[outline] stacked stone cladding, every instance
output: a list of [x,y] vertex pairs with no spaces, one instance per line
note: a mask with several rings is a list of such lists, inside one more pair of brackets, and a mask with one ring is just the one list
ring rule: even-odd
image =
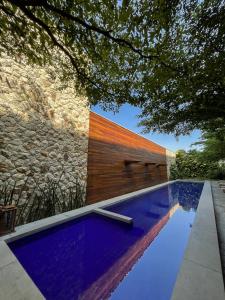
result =
[[[53,67],[43,67],[31,65],[22,60],[15,60],[7,56],[0,57],[0,183],[16,181],[16,186],[19,187],[23,185],[27,176],[40,181],[45,181],[47,177],[56,178],[64,171],[62,178],[64,188],[68,188],[76,176],[82,184],[86,185],[87,171],[87,163],[89,120],[89,106],[86,98],[77,94],[72,82],[66,85],[59,78]],[[32,179],[27,188],[32,187]]]

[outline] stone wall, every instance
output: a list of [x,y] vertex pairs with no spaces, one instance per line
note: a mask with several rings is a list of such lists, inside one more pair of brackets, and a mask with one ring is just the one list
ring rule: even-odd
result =
[[6,56],[0,58],[0,184],[7,180],[13,181],[16,180],[18,187],[24,184],[24,180],[28,175],[37,180],[45,180],[46,177],[53,177],[57,178],[64,168],[65,172],[62,179],[66,189],[70,184],[72,177],[77,176],[82,183],[86,185],[87,169],[87,161],[89,118],[89,106],[86,98],[78,96],[73,87],[72,83],[65,86],[60,80],[55,72],[54,68],[50,67],[44,69],[38,66],[32,66],[27,64],[23,61],[16,61]]
[[170,177],[170,168],[173,163],[175,163],[176,157],[176,153],[167,149],[166,150],[166,156],[167,166],[167,170],[168,180]]

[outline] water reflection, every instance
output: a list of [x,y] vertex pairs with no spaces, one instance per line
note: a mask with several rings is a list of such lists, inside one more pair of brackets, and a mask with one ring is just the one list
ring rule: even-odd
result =
[[150,193],[145,194],[128,201],[109,207],[108,210],[116,212],[132,217],[134,221],[133,226],[127,225],[93,214],[80,218],[8,244],[33,280],[47,299],[86,299],[90,300],[108,299],[110,295],[114,299],[169,299],[184,251],[190,231],[190,225],[193,221],[197,204],[202,188],[202,184],[176,183]]
[[194,210],[196,212],[199,200],[203,185],[203,183],[193,183],[181,182],[177,182],[169,186],[169,193],[171,198],[180,203],[178,204],[186,211]]

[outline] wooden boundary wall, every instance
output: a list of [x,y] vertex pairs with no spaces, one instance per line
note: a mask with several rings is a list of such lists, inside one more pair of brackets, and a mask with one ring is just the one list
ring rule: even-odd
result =
[[144,188],[167,181],[166,149],[100,116],[92,112],[90,114],[89,135],[88,158],[87,200],[87,203],[93,203]]

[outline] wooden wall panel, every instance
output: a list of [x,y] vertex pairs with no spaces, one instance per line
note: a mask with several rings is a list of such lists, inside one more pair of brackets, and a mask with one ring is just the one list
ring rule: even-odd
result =
[[[166,149],[128,130],[92,112],[90,114],[89,136],[88,159],[87,201],[87,203],[92,203],[127,193],[166,181],[167,181],[166,156]],[[138,163],[128,163],[131,161],[138,161]]]

